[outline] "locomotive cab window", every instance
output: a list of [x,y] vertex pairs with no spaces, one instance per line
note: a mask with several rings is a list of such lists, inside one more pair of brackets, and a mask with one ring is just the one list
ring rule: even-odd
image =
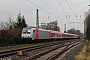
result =
[[26,34],[27,30],[27,29],[24,28],[22,31],[23,34]]
[[27,29],[27,34],[30,34],[31,33],[31,29]]
[[27,34],[25,33],[30,34],[31,30],[32,29],[24,28],[22,31],[23,34]]

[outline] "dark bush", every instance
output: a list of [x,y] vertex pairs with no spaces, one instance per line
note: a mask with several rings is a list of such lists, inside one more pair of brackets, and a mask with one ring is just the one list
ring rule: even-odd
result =
[[5,37],[1,37],[0,40],[0,44],[4,44],[2,45],[8,44],[8,39]]
[[22,42],[21,37],[13,37],[16,44],[22,44]]
[[9,45],[18,44],[22,44],[22,41],[20,37],[13,37],[9,38],[5,37],[0,37],[0,45]]

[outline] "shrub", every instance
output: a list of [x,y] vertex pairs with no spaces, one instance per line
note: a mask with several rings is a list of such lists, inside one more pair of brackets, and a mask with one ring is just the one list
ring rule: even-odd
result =
[[8,39],[5,37],[0,37],[0,44],[1,44],[3,45],[8,44]]
[[16,44],[21,44],[22,42],[21,37],[13,37]]
[[22,44],[22,41],[20,37],[13,37],[9,38],[5,37],[0,37],[0,45],[9,45],[18,44]]

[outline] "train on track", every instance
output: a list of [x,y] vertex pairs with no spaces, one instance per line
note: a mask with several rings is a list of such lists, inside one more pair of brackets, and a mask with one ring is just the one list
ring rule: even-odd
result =
[[35,27],[26,27],[22,29],[22,33],[21,36],[24,41],[24,39],[33,40],[44,40],[57,39],[79,39],[79,35],[67,33],[59,32],[60,31],[47,30],[43,29],[39,29]]

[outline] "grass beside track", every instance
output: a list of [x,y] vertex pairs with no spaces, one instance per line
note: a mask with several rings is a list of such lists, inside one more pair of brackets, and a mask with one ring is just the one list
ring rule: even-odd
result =
[[[29,46],[22,46],[9,48],[5,49],[1,49],[0,52],[2,52],[14,50],[25,48],[28,48],[33,46],[31,45],[32,46],[27,45]],[[38,46],[38,44],[34,44],[36,45],[32,45],[34,46]]]
[[86,40],[84,47],[83,47],[81,52],[78,53],[80,54],[75,55],[75,60],[90,60],[90,41]]

